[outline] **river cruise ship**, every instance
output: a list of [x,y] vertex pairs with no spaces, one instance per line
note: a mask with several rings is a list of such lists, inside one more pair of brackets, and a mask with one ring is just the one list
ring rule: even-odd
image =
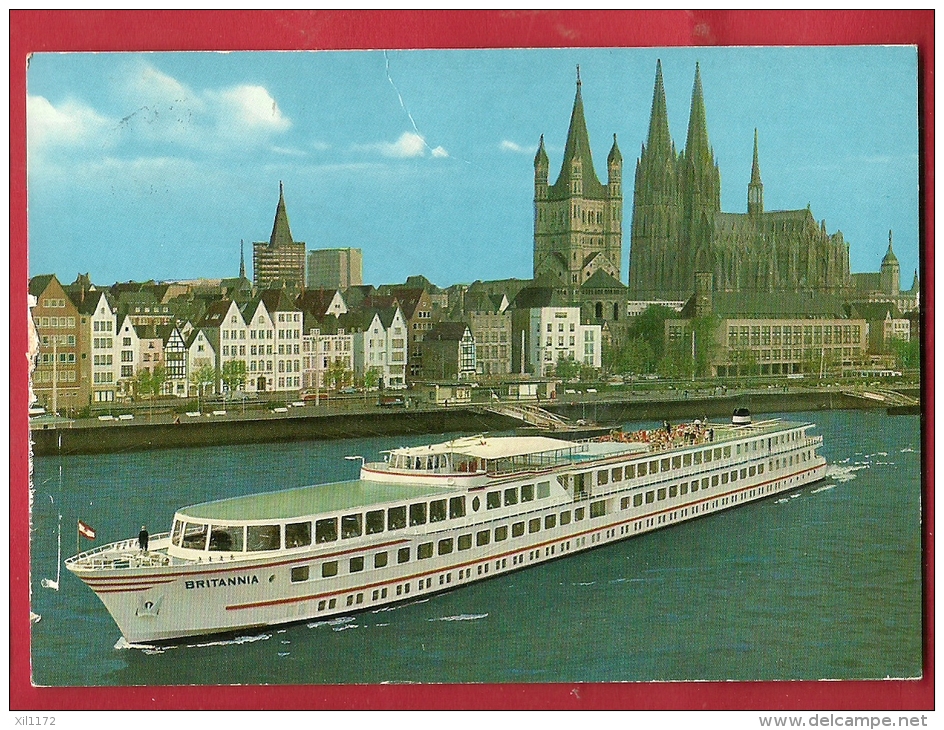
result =
[[808,434],[814,425],[773,420],[754,422],[743,412],[729,424],[690,423],[578,442],[531,436],[475,436],[386,452],[384,461],[361,463],[359,479],[220,500],[179,509],[169,532],[151,537],[148,551],[139,550],[136,538],[108,544],[67,559],[66,566],[97,594],[129,643],[165,642],[206,634],[250,631],[270,626],[347,614],[445,591],[808,485],[824,477],[827,463],[817,452],[823,438]]

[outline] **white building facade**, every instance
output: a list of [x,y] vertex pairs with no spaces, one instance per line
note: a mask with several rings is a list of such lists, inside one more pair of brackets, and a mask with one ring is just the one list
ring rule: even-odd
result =
[[533,366],[535,375],[547,376],[552,373],[558,361],[572,359],[578,364],[596,368],[601,368],[601,351],[602,329],[601,325],[585,325],[580,323],[580,307],[543,307],[529,309],[530,335],[530,350],[527,361]]

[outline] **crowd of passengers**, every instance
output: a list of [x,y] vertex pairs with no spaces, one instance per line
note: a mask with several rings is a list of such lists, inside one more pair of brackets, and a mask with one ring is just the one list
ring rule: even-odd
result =
[[602,441],[613,441],[627,443],[648,443],[652,450],[663,450],[683,446],[714,442],[714,430],[697,419],[693,422],[680,424],[673,427],[668,421],[664,421],[662,429],[640,430],[633,432],[613,431],[607,436],[602,437]]

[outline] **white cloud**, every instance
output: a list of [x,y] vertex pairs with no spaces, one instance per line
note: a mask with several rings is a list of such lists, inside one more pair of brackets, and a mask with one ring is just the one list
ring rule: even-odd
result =
[[532,150],[526,147],[521,146],[514,142],[509,140],[502,140],[499,146],[501,150],[524,154],[530,154]]
[[49,100],[42,96],[27,96],[27,141],[31,151],[58,146],[86,146],[92,144],[101,144],[108,120],[90,107],[74,101],[67,101],[56,107]]
[[220,116],[232,114],[236,118],[232,120],[239,125],[254,130],[281,132],[285,131],[291,127],[291,121],[283,115],[276,102],[264,87],[256,85],[241,85],[218,92],[209,92],[208,97],[219,101],[220,109],[216,110]]
[[449,157],[448,153],[441,145],[432,150],[421,135],[413,132],[404,132],[394,143],[387,142],[359,145],[354,146],[354,150],[371,151],[379,151],[383,156],[397,158],[416,158],[425,157],[428,151],[433,158]]

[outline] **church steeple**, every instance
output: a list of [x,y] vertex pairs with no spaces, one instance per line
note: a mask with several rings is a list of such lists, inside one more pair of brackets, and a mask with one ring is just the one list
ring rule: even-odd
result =
[[897,296],[900,292],[900,265],[893,251],[892,242],[892,232],[890,229],[889,234],[889,242],[888,249],[881,262],[880,269],[880,284],[884,294]]
[[[564,153],[561,173],[554,185],[555,191],[560,194],[575,193],[590,197],[603,198],[603,187],[596,175],[593,164],[582,98],[580,73],[577,66],[576,93]],[[578,190],[573,189],[576,182]]]
[[290,229],[284,198],[283,182],[279,182],[280,194],[271,236],[269,243],[270,247],[276,248],[284,244],[289,244],[294,243]]
[[661,60],[657,60],[656,75],[652,103],[650,121],[647,139],[643,152],[661,157],[670,155],[675,159],[674,146],[671,139],[667,114],[667,109],[662,71]]
[[704,98],[699,65],[696,61],[696,71],[693,89],[689,122],[685,152],[687,157],[696,163],[710,163],[714,161],[708,139],[707,125]]
[[240,247],[240,255],[239,278],[244,279],[246,278],[245,273],[244,248],[244,242],[241,238]]
[[748,187],[748,213],[754,215],[763,213],[763,185],[759,166],[758,155],[758,132],[755,127],[754,134],[753,161],[752,165],[751,180]]

